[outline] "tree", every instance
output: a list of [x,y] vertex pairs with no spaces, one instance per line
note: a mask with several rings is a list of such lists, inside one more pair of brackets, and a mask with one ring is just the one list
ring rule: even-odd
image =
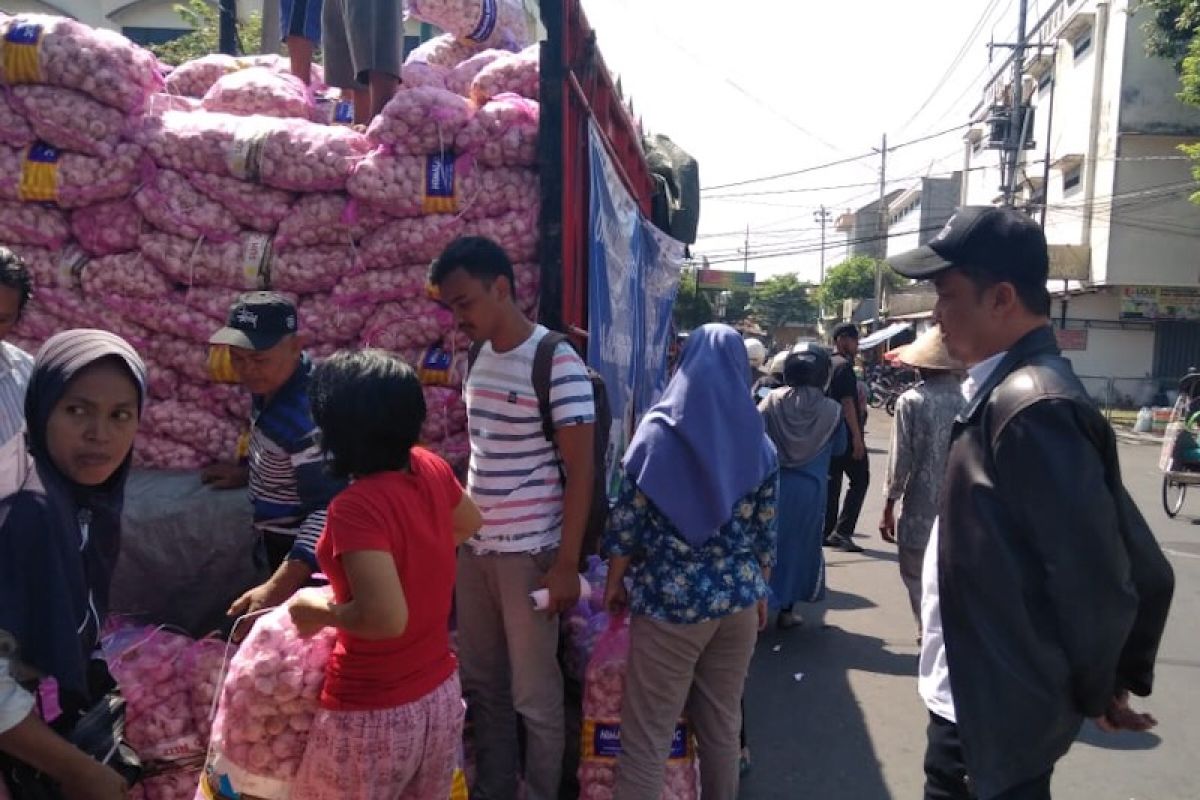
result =
[[714,312],[708,297],[703,293],[697,291],[697,277],[695,271],[684,271],[674,306],[673,315],[676,328],[681,331],[688,331],[705,324],[714,321]]
[[[188,0],[183,4],[174,5],[175,11],[192,31],[173,40],[150,48],[163,62],[175,66],[196,58],[218,52],[218,33],[219,17],[217,5],[204,0]],[[239,50],[244,53],[253,51],[261,42],[262,17],[256,11],[246,19],[238,21]]]
[[1135,10],[1147,10],[1154,16],[1143,25],[1148,37],[1147,49],[1153,55],[1169,58],[1175,62],[1178,69],[1182,69],[1184,60],[1192,46],[1197,32],[1200,28],[1200,0],[1138,0]]
[[[831,310],[839,306],[845,299],[860,299],[873,298],[875,294],[875,276],[877,260],[860,254],[840,263],[827,272],[825,283],[815,291],[817,303],[823,308]],[[899,276],[884,264],[882,275],[884,287],[896,287],[899,282]]]
[[753,291],[749,308],[763,327],[772,330],[783,324],[791,322],[809,324],[817,322],[817,309],[810,297],[813,287],[800,281],[795,274],[774,276],[758,284]]

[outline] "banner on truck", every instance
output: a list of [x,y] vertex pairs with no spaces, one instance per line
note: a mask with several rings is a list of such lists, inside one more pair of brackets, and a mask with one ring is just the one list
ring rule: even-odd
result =
[[618,176],[594,124],[590,128],[590,174],[589,309],[588,364],[604,378],[612,407],[613,421],[608,457],[610,490],[614,488],[620,463],[638,419],[658,398],[666,384],[671,314],[679,283],[685,246],[659,230],[644,216]]

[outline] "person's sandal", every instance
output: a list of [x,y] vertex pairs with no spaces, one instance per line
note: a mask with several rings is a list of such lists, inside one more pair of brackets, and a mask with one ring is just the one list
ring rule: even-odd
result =
[[803,619],[798,615],[790,611],[783,611],[779,613],[777,620],[777,629],[782,630],[789,630],[803,625]]

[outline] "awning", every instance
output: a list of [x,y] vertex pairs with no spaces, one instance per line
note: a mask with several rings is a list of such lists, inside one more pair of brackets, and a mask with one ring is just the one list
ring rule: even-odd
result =
[[912,328],[912,324],[907,322],[901,322],[892,324],[861,339],[859,343],[860,349],[869,349],[885,342],[897,335]]

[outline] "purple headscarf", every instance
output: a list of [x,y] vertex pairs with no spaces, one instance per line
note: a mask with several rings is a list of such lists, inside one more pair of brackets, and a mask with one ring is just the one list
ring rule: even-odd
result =
[[710,323],[691,333],[676,372],[659,401],[647,412],[638,427],[622,462],[626,473],[692,546],[701,546],[733,517],[734,504],[763,483],[777,468],[776,452],[765,432],[764,423],[745,385],[749,359],[741,336],[728,326]]

